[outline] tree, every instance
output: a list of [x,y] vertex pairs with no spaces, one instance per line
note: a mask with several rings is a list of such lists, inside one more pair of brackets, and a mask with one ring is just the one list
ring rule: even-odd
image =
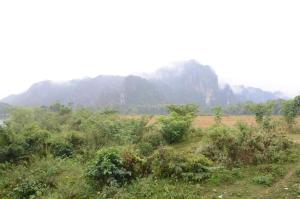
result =
[[222,107],[218,106],[213,109],[214,115],[214,119],[216,124],[219,125],[221,124],[222,120],[223,110],[222,112]]
[[270,117],[273,111],[274,104],[273,102],[269,102],[269,103],[262,104],[264,103],[257,104],[253,104],[248,107],[251,112],[255,115],[256,122],[261,125],[262,123],[263,125],[264,120],[267,121],[271,120],[270,119]]
[[300,96],[298,96],[293,99],[294,100],[289,100],[284,103],[282,110],[283,117],[287,124],[289,129],[292,129],[294,124],[295,124],[295,120],[298,114],[299,114],[300,108]]
[[188,133],[191,128],[193,119],[197,116],[196,115],[198,108],[196,105],[171,105],[167,107],[169,111],[169,115],[168,116],[164,116],[159,119],[159,121],[161,124],[161,133],[164,138],[169,144],[178,142]]
[[188,104],[186,105],[171,105],[167,106],[167,109],[169,113],[170,113],[174,112],[178,114],[178,115],[185,116],[189,115],[195,117],[198,112],[198,106],[193,104]]

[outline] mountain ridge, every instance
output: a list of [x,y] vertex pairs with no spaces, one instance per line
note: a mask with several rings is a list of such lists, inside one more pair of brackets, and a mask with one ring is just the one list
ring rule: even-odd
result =
[[200,64],[194,60],[189,60],[184,62],[180,62],[171,67],[167,67],[161,68],[152,74],[145,77],[136,75],[121,76],[105,75],[100,75],[94,78],[76,79],[64,82],[58,83],[48,80],[35,83],[26,91],[20,94],[12,95],[2,99],[1,101],[12,105],[33,106],[48,106],[58,101],[64,104],[71,102],[76,105],[92,107],[121,106],[149,105],[194,103],[203,106],[208,106],[225,105],[243,102],[247,101],[260,102],[282,98],[281,93],[271,92],[257,88],[241,86],[237,87],[233,87],[228,84],[220,86],[219,78],[215,71],[209,66]]

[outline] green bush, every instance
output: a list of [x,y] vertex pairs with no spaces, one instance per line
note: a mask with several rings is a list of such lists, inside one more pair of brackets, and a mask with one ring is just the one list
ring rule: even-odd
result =
[[153,153],[155,149],[151,143],[146,142],[142,142],[137,145],[137,146],[139,153],[140,154],[144,156],[148,156],[152,154]]
[[13,143],[7,146],[4,146],[0,148],[0,163],[7,162],[17,162],[17,161],[22,159],[23,158],[25,154],[25,150],[21,144],[15,143]]
[[0,128],[0,163],[9,162],[15,162],[21,159],[26,153],[25,149],[24,148],[24,144],[23,140],[18,137],[14,134],[10,132],[6,129]]
[[156,132],[151,132],[153,133],[149,133],[143,136],[141,140],[142,142],[146,142],[150,144],[155,148],[164,144],[164,139],[162,135],[160,133]]
[[36,195],[39,190],[40,190],[42,185],[41,184],[37,182],[25,181],[20,184],[16,185],[18,186],[14,188],[13,192],[14,198],[19,199],[27,199],[32,198],[32,196]]
[[148,156],[152,154],[157,148],[165,143],[165,141],[162,135],[159,133],[155,131],[154,132],[150,132],[144,135],[143,136],[140,141],[137,145],[138,150],[141,155]]
[[53,142],[54,141],[50,142],[50,151],[55,157],[59,157],[63,158],[72,157],[74,153],[74,151],[71,145],[62,141],[55,141]]
[[231,128],[223,126],[218,126],[212,127],[209,131],[207,136],[208,140],[208,145],[202,150],[204,154],[213,160],[219,162],[231,165],[236,164],[253,164],[270,163],[286,161],[288,160],[289,155],[292,144],[283,134],[275,132],[265,132],[258,128],[250,127],[245,124],[240,124],[235,128]]
[[47,140],[50,136],[50,134],[48,131],[39,129],[40,128],[34,128],[24,133],[24,137],[23,146],[27,153],[44,155],[46,154],[46,150]]
[[166,148],[160,148],[151,158],[151,166],[152,172],[154,176],[164,178],[169,177],[178,179],[182,179],[187,181],[200,182],[204,180],[209,178],[210,172],[209,166],[213,163],[208,159],[202,155],[186,154],[181,154],[175,153],[172,149]]
[[25,164],[11,164],[10,167],[2,168],[4,169],[1,175],[0,186],[0,198],[38,198],[45,195],[49,191],[54,192],[57,187],[58,189],[58,182],[63,181],[66,183],[64,179],[59,178],[60,174],[68,175],[67,173],[71,168],[69,163],[64,160],[60,159],[55,159],[51,157],[44,158],[40,159],[39,157],[33,157],[29,163]]
[[175,143],[181,141],[184,135],[189,131],[190,127],[190,121],[185,118],[178,115],[175,113],[173,113],[169,116],[162,117],[160,118],[161,128],[161,132],[164,139],[170,144]]
[[180,142],[185,135],[191,130],[192,122],[196,115],[198,107],[194,105],[171,105],[167,107],[170,114],[169,115],[160,117],[159,120],[161,127],[160,131],[166,142],[170,144],[178,142]]
[[300,169],[299,168],[295,171],[295,175],[300,179]]
[[208,182],[215,185],[230,184],[232,184],[243,177],[240,171],[240,169],[231,169],[231,170],[221,167],[222,168],[218,168],[212,171],[211,177],[209,178]]
[[122,157],[121,150],[116,148],[111,147],[109,148],[105,148],[98,151],[95,160],[91,164],[87,170],[86,175],[87,179],[97,186],[101,187],[105,185],[116,186],[120,186],[128,183],[135,178],[136,171],[135,165],[138,161],[134,156],[134,158],[128,154],[123,158]]
[[268,164],[261,164],[263,165],[258,165],[256,169],[257,171],[257,172],[265,174],[269,174],[275,177],[281,177],[285,175],[286,171],[286,170],[282,165]]
[[86,139],[85,138],[81,133],[77,132],[69,132],[68,134],[67,132],[66,138],[65,138],[68,143],[72,146],[72,148],[76,149],[80,149],[86,142]]
[[268,175],[261,175],[253,177],[252,182],[256,184],[270,186],[272,185],[275,179],[271,174],[266,174]]

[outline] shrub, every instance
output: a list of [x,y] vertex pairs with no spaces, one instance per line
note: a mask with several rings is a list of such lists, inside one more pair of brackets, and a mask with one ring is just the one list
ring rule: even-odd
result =
[[289,158],[290,149],[292,145],[290,141],[282,134],[275,132],[274,133],[266,132],[256,128],[247,126],[246,124],[240,124],[235,128],[230,128],[222,126],[216,126],[210,129],[208,135],[208,145],[203,149],[203,153],[213,160],[230,165],[237,164],[248,164],[271,163],[276,162],[285,161]]
[[191,130],[192,122],[196,115],[198,107],[195,105],[171,105],[167,107],[167,108],[170,114],[167,116],[160,117],[159,120],[161,127],[160,131],[165,140],[169,143],[169,144],[174,143],[181,141],[184,136]]
[[47,140],[50,136],[50,134],[48,131],[33,127],[33,128],[29,130],[27,128],[27,132],[24,133],[24,139],[23,143],[24,149],[28,152],[26,153],[45,155],[46,153],[45,149],[46,151]]
[[268,175],[261,175],[253,177],[252,181],[256,184],[269,186],[272,185],[275,179],[271,174],[266,174]]
[[231,184],[238,180],[242,178],[242,176],[239,169],[234,169],[230,170],[221,167],[213,171],[211,176],[209,180],[209,182],[215,185],[227,184]]
[[82,135],[78,132],[69,132],[71,133],[67,133],[66,137],[66,141],[73,147],[71,148],[78,149],[85,144],[85,140],[86,141],[83,135]]
[[46,150],[47,140],[50,135],[48,131],[40,129],[37,125],[28,125],[22,132],[14,133],[9,129],[4,129],[0,131],[0,162],[15,162],[22,159],[29,159],[32,155],[36,154],[41,156],[46,154]]
[[125,153],[123,158],[120,149],[115,148],[111,147],[109,148],[105,148],[97,152],[96,158],[91,164],[87,170],[86,175],[87,179],[94,183],[97,186],[101,187],[105,185],[109,185],[120,186],[130,182],[130,181],[136,177],[138,170],[136,165],[140,160],[136,157],[129,153]]
[[24,157],[25,153],[25,149],[23,148],[21,144],[14,143],[7,146],[4,146],[0,148],[0,163],[7,162],[15,162],[19,160],[23,157]]
[[300,169],[298,169],[300,168],[296,169],[295,174],[300,180]]
[[10,167],[2,168],[5,169],[1,175],[0,192],[0,198],[47,198],[43,196],[47,193],[46,192],[51,190],[53,192],[57,187],[58,189],[57,183],[62,180],[59,176],[62,172],[64,176],[69,174],[67,173],[71,168],[68,163],[64,160],[60,159],[55,159],[51,157],[43,158],[33,157],[29,163],[23,164],[11,164]]
[[186,154],[181,154],[175,153],[172,149],[168,148],[160,148],[151,158],[151,168],[154,176],[159,177],[170,177],[178,179],[182,179],[188,181],[199,182],[209,178],[210,174],[209,166],[213,163],[208,159],[202,155]]
[[155,149],[151,143],[147,142],[142,142],[137,145],[137,146],[139,153],[140,154],[144,156],[148,156],[152,154]]
[[71,145],[62,141],[55,141],[53,142],[54,141],[50,142],[50,152],[56,157],[66,158],[67,157],[72,157],[74,153],[73,149]]
[[156,148],[157,147],[164,144],[164,139],[162,135],[158,132],[153,132],[149,133],[143,136],[141,140],[142,142],[146,142],[151,144],[152,146]]
[[260,125],[262,124],[263,120],[264,120],[270,117],[274,108],[274,104],[273,102],[269,102],[264,104],[263,103],[259,104],[255,104],[249,105],[249,109],[255,116],[256,122]]
[[222,107],[218,106],[213,109],[214,114],[214,118],[216,125],[220,125],[222,122],[222,116],[223,114]]
[[192,117],[195,117],[198,111],[198,106],[193,104],[189,104],[185,105],[171,105],[167,106],[167,109],[169,113],[175,113],[181,116],[188,116],[188,115]]
[[25,154],[25,152],[23,140],[18,137],[6,129],[0,128],[0,163],[9,162],[15,162],[21,159]]
[[292,130],[293,127],[296,122],[295,121],[296,118],[300,111],[300,105],[299,101],[300,97],[299,95],[297,98],[296,96],[293,100],[289,100],[284,103],[282,109],[283,117],[285,121],[288,126],[289,130]]
[[169,144],[178,142],[182,140],[183,136],[187,133],[190,128],[190,123],[191,123],[189,119],[180,116],[175,113],[173,113],[169,116],[162,117],[160,118],[161,128],[161,132],[163,137]]
[[40,190],[42,185],[41,184],[37,182],[25,181],[20,184],[16,185],[18,186],[14,188],[13,193],[14,197],[17,199],[27,199],[32,198],[32,196],[36,195],[39,190]]

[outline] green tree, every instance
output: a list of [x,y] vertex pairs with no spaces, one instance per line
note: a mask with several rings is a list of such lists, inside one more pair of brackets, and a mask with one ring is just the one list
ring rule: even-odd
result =
[[216,124],[219,125],[222,123],[222,118],[223,112],[222,107],[218,106],[213,109],[214,115],[214,119]]
[[294,124],[295,124],[295,120],[298,114],[299,114],[300,106],[300,96],[298,96],[293,99],[294,100],[289,100],[284,103],[283,105],[282,112],[284,119],[285,120],[287,124],[289,129],[292,129]]
[[270,117],[273,111],[274,104],[273,102],[269,102],[264,104],[265,103],[255,104],[249,105],[249,109],[255,116],[256,122],[260,125],[262,125],[264,121],[269,121],[270,119]]
[[197,115],[198,111],[198,106],[193,104],[188,104],[186,105],[171,105],[167,106],[167,109],[169,113],[170,113],[174,112],[181,116],[185,116],[189,115],[195,117]]
[[161,133],[164,138],[169,144],[174,143],[181,141],[184,136],[185,135],[190,131],[192,124],[193,119],[196,117],[196,112],[197,114],[198,107],[194,105],[172,105],[167,107],[170,113],[166,116],[160,117],[159,121],[161,125]]

